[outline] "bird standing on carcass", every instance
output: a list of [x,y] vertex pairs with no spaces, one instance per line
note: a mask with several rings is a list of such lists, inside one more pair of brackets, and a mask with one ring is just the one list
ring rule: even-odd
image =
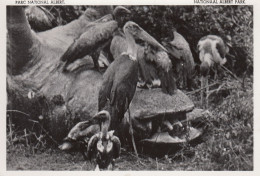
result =
[[[64,67],[64,71],[66,71],[68,65],[72,63],[78,59],[80,59],[86,56],[86,55],[90,55],[92,57],[95,68],[99,70],[99,65],[98,61],[100,54],[101,50],[109,46],[113,36],[113,33],[117,30],[118,26],[125,22],[124,20],[124,16],[127,16],[130,12],[129,10],[121,6],[120,6],[116,8],[115,9],[112,17],[112,15],[107,15],[89,24],[88,23],[88,28],[86,32],[85,32],[69,46],[66,52],[61,56],[60,60],[66,63]],[[112,19],[114,15],[115,20]]]
[[114,135],[113,136],[114,131],[108,131],[110,125],[111,119],[110,115],[108,111],[103,110],[98,113],[93,117],[94,121],[98,122],[100,126],[100,132],[92,136],[89,141],[87,149],[87,158],[91,160],[92,160],[94,157],[97,165],[95,170],[104,169],[113,170],[114,165],[115,163],[115,159],[119,157],[120,153],[121,145],[119,138]]
[[[103,81],[99,93],[99,111],[106,110],[110,113],[111,117],[111,129],[115,130],[116,135],[118,133],[119,125],[123,118],[126,111],[127,111],[135,93],[138,80],[138,68],[137,51],[138,47],[135,42],[135,40],[142,40],[155,48],[159,51],[167,51],[165,48],[139,26],[135,23],[130,21],[125,24],[123,29],[126,40],[127,48],[126,52],[121,53],[112,63],[105,72],[103,76]],[[129,114],[130,131],[131,137],[132,135],[132,140],[136,154],[137,154],[136,148],[134,143],[133,132],[130,115]],[[169,91],[174,92],[175,87],[174,86],[168,89]],[[165,79],[164,82],[171,82],[175,81]],[[160,61],[155,62],[159,65]],[[165,73],[169,70],[164,70]],[[170,79],[173,77],[166,77]]]
[[53,28],[54,27],[58,26],[58,23],[54,16],[46,9],[44,7],[40,6],[27,6],[25,9],[25,13],[29,23],[31,27],[35,32],[39,32],[48,30]]
[[[139,75],[138,80],[139,78],[138,86],[143,88],[148,86],[148,88],[161,86],[163,92],[172,95],[176,89],[175,80],[172,67],[172,63],[167,52],[163,50],[158,50],[158,48],[153,46],[150,44],[139,39],[137,39],[136,43],[137,51],[138,71]],[[119,28],[111,43],[110,50],[115,60],[119,58],[122,54],[127,52],[128,48],[128,42],[125,35],[123,31]]]
[[209,35],[200,39],[198,43],[199,56],[201,63],[200,67],[201,81],[201,104],[203,107],[204,103],[204,90],[206,87],[206,108],[208,108],[208,89],[209,91],[208,84],[208,75],[211,68],[213,68],[215,73],[215,80],[217,76],[217,70],[219,66],[221,66],[227,62],[225,61],[227,61],[225,57],[229,50],[229,48],[228,48],[220,37],[215,35]]
[[189,44],[181,34],[179,34],[174,28],[173,35],[174,39],[170,39],[173,40],[168,42],[163,42],[163,44],[172,56],[178,60],[174,61],[177,63],[176,69],[177,67],[179,68],[179,72],[177,73],[179,78],[180,87],[189,89],[189,91],[192,87],[193,77],[195,65],[194,60]]

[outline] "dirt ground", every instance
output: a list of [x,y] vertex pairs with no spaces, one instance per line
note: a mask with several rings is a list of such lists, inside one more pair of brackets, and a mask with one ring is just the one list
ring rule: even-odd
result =
[[[95,164],[84,160],[81,154],[77,152],[71,152],[69,153],[61,151],[58,149],[44,149],[40,151],[36,151],[33,153],[31,148],[26,146],[20,144],[15,146],[10,146],[7,150],[7,170],[56,170],[60,171],[65,170],[79,171],[84,170],[94,170]],[[203,164],[196,163],[196,167],[192,162],[192,158],[189,158],[184,161],[174,161],[172,157],[167,155],[161,158],[151,157],[140,154],[141,155],[137,158],[133,152],[128,152],[124,149],[122,149],[120,158],[116,160],[116,165],[115,170],[132,170],[137,171],[144,170],[201,170],[201,167]]]

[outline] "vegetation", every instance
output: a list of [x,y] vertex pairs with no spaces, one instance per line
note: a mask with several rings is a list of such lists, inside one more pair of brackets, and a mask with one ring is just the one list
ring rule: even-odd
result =
[[[133,13],[132,20],[136,22],[160,42],[166,38],[171,38],[173,27],[186,38],[191,47],[195,61],[198,65],[200,64],[196,47],[198,40],[203,36],[210,34],[215,34],[220,36],[227,42],[230,37],[232,46],[227,57],[228,62],[226,66],[233,74],[227,71],[217,83],[211,80],[215,85],[211,87],[210,103],[209,111],[212,115],[205,120],[206,131],[198,145],[185,144],[182,149],[171,155],[166,155],[162,158],[151,158],[147,156],[140,156],[137,164],[136,159],[131,152],[124,151],[117,165],[120,170],[150,170],[154,169],[163,170],[253,170],[253,74],[253,6],[130,6],[128,7]],[[50,147],[57,142],[53,139],[39,122],[32,122],[30,129],[22,129],[15,126],[10,122],[7,127],[7,168],[12,170],[17,169],[72,170],[87,170],[93,168],[91,164],[85,163],[79,155],[74,153],[70,154],[65,154]],[[46,8],[55,16],[59,25],[65,24],[76,18],[83,13],[87,6],[71,6],[55,7],[47,6]],[[194,91],[186,94],[199,106],[199,91]],[[23,160],[25,164],[21,166],[14,161],[19,159]],[[53,165],[47,165],[43,167],[44,163],[53,163]],[[198,74],[194,79],[199,83]],[[38,132],[34,133],[36,127]],[[30,157],[30,161],[25,159]],[[52,153],[53,157],[48,155]],[[54,160],[54,157],[59,158]]]

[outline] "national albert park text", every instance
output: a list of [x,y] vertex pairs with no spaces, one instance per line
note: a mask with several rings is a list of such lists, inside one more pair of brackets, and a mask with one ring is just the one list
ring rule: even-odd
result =
[[220,5],[224,4],[228,4],[230,5],[235,4],[237,5],[242,4],[246,4],[246,0],[194,0],[194,4],[220,4]]

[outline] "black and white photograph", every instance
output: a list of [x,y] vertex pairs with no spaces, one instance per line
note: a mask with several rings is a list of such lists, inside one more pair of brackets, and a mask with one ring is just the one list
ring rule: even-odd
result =
[[141,5],[120,3],[92,5],[79,3],[67,4],[65,0],[56,1],[46,0],[14,0],[2,7],[6,12],[4,32],[6,47],[0,48],[5,54],[5,71],[2,83],[6,85],[5,91],[6,99],[4,107],[3,144],[5,171],[65,171],[252,171],[257,171],[255,154],[257,145],[255,141],[256,127],[254,110],[257,93],[253,93],[256,79],[254,64],[256,60],[254,53],[255,35],[260,31],[255,30],[255,6],[244,1],[194,0],[184,4],[158,4]]

